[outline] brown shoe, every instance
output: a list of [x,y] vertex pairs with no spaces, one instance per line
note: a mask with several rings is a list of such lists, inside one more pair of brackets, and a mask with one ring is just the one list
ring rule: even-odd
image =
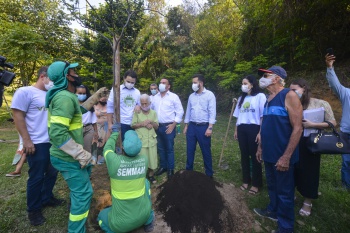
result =
[[6,177],[17,177],[21,176],[21,172],[14,172],[16,171],[6,174]]

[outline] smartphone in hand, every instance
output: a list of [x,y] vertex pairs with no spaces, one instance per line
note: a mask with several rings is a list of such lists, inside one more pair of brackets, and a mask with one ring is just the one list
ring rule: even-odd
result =
[[334,55],[334,52],[332,48],[328,48],[327,50],[326,48],[326,55],[327,53],[330,57],[330,55]]

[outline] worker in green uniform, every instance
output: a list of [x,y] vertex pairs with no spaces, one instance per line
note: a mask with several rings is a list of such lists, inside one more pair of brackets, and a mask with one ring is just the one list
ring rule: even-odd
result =
[[91,171],[91,154],[83,149],[83,135],[82,112],[84,113],[96,104],[101,96],[107,94],[106,88],[102,88],[98,91],[80,106],[74,89],[81,84],[81,80],[75,72],[74,68],[78,66],[78,63],[70,64],[66,62],[58,61],[50,65],[47,73],[54,85],[47,93],[45,107],[49,108],[48,121],[49,133],[50,141],[52,145],[50,149],[50,159],[53,166],[60,172],[67,183],[70,190],[70,198],[71,202],[68,229],[69,233],[86,233],[85,224],[89,211],[91,199],[93,194],[92,186],[90,181],[89,174]]
[[118,233],[129,232],[142,226],[147,233],[153,231],[154,225],[154,213],[152,209],[152,204],[150,196],[150,184],[146,177],[148,166],[148,160],[147,156],[139,154],[142,148],[142,144],[135,131],[131,130],[127,131],[124,136],[124,140],[122,144],[123,149],[126,155],[119,155],[115,153],[116,141],[120,132],[120,124],[114,124],[112,128],[112,133],[104,147],[103,153],[107,166],[111,182],[112,206],[104,209],[98,214],[98,221],[101,228],[108,233]]

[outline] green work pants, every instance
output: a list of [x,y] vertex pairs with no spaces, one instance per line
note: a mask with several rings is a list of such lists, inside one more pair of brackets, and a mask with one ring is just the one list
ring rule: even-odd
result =
[[54,168],[60,172],[67,183],[70,190],[70,197],[71,203],[69,219],[68,226],[68,233],[86,233],[85,225],[88,215],[90,207],[91,200],[93,193],[92,185],[91,184],[89,174],[89,170],[91,170],[91,167],[86,167],[83,169],[80,168],[79,162],[67,162],[58,158],[51,156],[51,162]]

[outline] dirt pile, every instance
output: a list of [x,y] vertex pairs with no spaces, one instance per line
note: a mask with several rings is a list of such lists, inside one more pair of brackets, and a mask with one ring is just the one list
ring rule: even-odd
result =
[[[179,171],[174,175],[173,179],[159,185],[152,185],[151,195],[154,211],[155,209],[155,224],[154,233],[167,233],[178,232],[182,233],[199,232],[211,233],[215,232],[226,233],[236,233],[251,232],[254,227],[254,219],[252,216],[252,211],[248,209],[244,199],[244,193],[232,184],[220,184],[207,177],[202,173],[187,171]],[[87,227],[89,233],[102,233],[97,221],[97,216],[100,211],[107,206],[111,205],[110,181],[105,163],[104,165],[95,166],[92,171],[91,180],[94,191],[94,195],[91,204]],[[144,233],[143,226],[131,232],[134,233]]]
[[180,171],[175,174],[173,178],[159,186],[160,191],[157,198],[157,210],[163,214],[163,218],[171,228],[172,232],[180,232],[184,233],[189,232],[233,232],[234,223],[230,215],[230,211],[225,210],[224,201],[219,191],[216,187],[221,185],[202,173],[191,171]]

